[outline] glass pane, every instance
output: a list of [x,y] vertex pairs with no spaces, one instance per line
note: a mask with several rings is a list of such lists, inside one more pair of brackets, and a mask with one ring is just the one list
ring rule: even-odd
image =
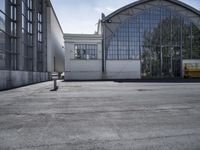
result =
[[4,12],[5,12],[5,0],[0,0],[0,10]]
[[1,11],[0,13],[0,29],[4,31],[5,31],[5,16]]
[[193,25],[192,28],[192,58],[197,59],[199,59],[200,57],[200,31],[197,27]]
[[4,33],[0,31],[0,50],[5,50],[5,34]]
[[75,44],[74,49],[74,58],[77,59],[97,59],[97,45],[93,44]]

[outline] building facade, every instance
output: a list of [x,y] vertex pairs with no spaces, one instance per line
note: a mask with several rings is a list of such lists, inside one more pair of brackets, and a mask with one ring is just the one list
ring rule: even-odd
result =
[[[51,4],[50,0],[0,0],[0,90],[7,89],[20,86],[39,82],[46,81],[50,79],[50,72],[55,71],[56,66],[51,68],[52,64],[48,63],[49,59],[55,58],[55,53],[51,54],[52,49],[64,55],[64,43],[62,30],[56,16]],[[52,28],[55,28],[59,31],[57,37],[59,37],[60,41],[55,44],[60,46],[56,49],[48,44],[51,43],[52,37],[56,35],[47,32],[52,32]],[[64,57],[61,57],[62,63],[64,64]],[[48,25],[54,24],[52,23],[57,24],[52,27]],[[64,71],[64,66],[63,64],[63,68],[58,71]],[[57,19],[50,20],[55,17]]]
[[184,78],[184,67],[186,63],[193,63],[200,64],[200,12],[197,10],[179,1],[169,0],[140,0],[124,7],[114,12],[107,16],[102,15],[102,19],[99,26],[98,32],[102,37],[102,55],[102,72],[101,79],[129,79],[152,78]]
[[98,80],[102,78],[102,39],[101,35],[93,34],[95,35],[83,34],[64,34],[66,52],[65,55],[65,80]]
[[[47,51],[48,49],[47,56],[47,71],[50,72],[57,72],[61,73],[64,72],[64,64],[65,55],[64,40],[63,36],[64,34],[60,25],[58,19],[54,10],[53,7],[47,7]],[[50,6],[52,5],[50,4],[49,4]]]

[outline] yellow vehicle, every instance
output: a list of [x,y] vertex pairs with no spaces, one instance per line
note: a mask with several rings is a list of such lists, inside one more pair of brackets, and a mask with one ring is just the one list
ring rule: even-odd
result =
[[184,67],[184,77],[187,78],[200,78],[200,64],[198,63],[186,63]]

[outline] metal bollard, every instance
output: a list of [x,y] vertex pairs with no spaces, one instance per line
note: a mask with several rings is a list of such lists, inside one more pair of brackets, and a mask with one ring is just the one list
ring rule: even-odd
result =
[[54,90],[57,90],[58,88],[57,84],[57,80],[54,80]]
[[52,72],[52,78],[54,83],[54,87],[53,90],[50,91],[56,91],[58,89],[57,82],[58,77],[58,73],[54,72],[53,74]]

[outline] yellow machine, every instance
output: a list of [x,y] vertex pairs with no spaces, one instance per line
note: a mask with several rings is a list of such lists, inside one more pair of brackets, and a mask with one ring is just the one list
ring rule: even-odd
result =
[[200,78],[200,64],[198,63],[186,63],[184,67],[184,77],[187,78]]

